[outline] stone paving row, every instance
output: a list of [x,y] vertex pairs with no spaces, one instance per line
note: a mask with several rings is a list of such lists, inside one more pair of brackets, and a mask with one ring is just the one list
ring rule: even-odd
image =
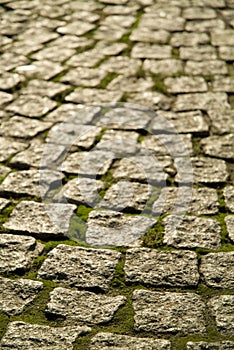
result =
[[0,349],[37,350],[59,349],[74,350],[149,350],[234,350],[234,79],[234,0],[222,0],[0,0],[0,254]]

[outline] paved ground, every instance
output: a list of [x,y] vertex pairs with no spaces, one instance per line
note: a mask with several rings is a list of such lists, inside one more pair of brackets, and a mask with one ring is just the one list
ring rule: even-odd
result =
[[101,0],[97,1],[67,0],[0,0],[1,31],[0,82],[0,166],[0,349],[36,350],[55,349],[123,350],[154,349],[220,350],[234,349],[234,185],[234,0]]

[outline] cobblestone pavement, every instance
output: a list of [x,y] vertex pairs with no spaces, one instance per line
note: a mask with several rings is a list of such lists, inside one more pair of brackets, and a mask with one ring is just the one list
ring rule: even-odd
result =
[[0,44],[1,48],[0,67],[0,349],[35,350],[106,350],[160,350],[234,350],[234,85],[234,0],[0,0]]

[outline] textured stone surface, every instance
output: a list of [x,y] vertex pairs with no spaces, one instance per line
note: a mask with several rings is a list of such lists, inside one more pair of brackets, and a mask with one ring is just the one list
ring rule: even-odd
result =
[[111,150],[115,154],[116,158],[120,158],[124,157],[129,154],[133,154],[140,150],[139,149],[139,144],[137,144],[137,141],[139,137],[139,134],[135,132],[122,131],[114,130],[106,130],[101,139],[96,146],[96,149],[106,150],[107,151]]
[[76,88],[72,93],[67,96],[66,96],[65,100],[69,102],[81,103],[92,104],[99,104],[113,102],[118,102],[121,98],[123,94],[122,92],[116,91],[107,91],[104,89]]
[[124,335],[119,335],[112,333],[99,333],[94,337],[92,338],[90,346],[90,350],[102,350],[111,349],[109,350],[119,349],[119,350],[127,348],[131,350],[145,350],[149,349],[156,350],[170,350],[170,341],[162,339],[144,338],[136,337],[132,337]]
[[229,135],[219,136],[211,136],[204,139],[200,142],[203,152],[208,155],[219,158],[228,159],[234,159],[234,134],[227,134]]
[[117,212],[109,210],[93,210],[89,215],[88,223],[88,228],[86,232],[86,243],[90,245],[125,246],[132,245],[136,244],[136,241],[140,239],[146,231],[156,223],[156,220],[143,216],[132,216],[132,217],[123,215],[121,212]]
[[210,253],[202,257],[201,262],[200,271],[204,279],[206,284],[210,287],[221,288],[232,289],[234,286],[234,252],[221,252],[217,253]]
[[233,324],[234,302],[234,295],[220,295],[222,296],[218,296],[211,298],[211,299],[208,304],[208,305],[211,309],[213,315],[214,315],[217,327],[220,332],[225,335],[233,335],[234,328]]
[[223,193],[225,201],[225,204],[228,209],[233,213],[234,213],[234,186],[230,185],[226,186],[223,190]]
[[77,206],[70,204],[46,204],[30,201],[21,201],[16,207],[13,211],[10,218],[8,222],[4,224],[4,227],[16,232],[18,231],[25,232],[38,235],[39,236],[45,236],[52,235],[57,236],[66,235],[68,232],[70,219]]
[[0,310],[8,315],[14,315],[21,314],[25,308],[27,306],[32,303],[37,296],[38,292],[43,289],[43,283],[41,282],[25,279],[12,280],[10,279],[0,277]]
[[87,249],[79,247],[73,247],[61,244],[54,249],[48,254],[47,258],[40,268],[38,275],[39,278],[52,280],[63,283],[72,287],[93,288],[99,288],[104,290],[108,289],[112,280],[116,266],[120,257],[120,253],[111,250],[99,249]]
[[176,251],[166,252],[143,248],[139,249],[135,248],[127,251],[125,266],[126,280],[129,282],[143,283],[147,285],[158,286],[184,286],[182,287],[198,285],[199,276],[197,266],[197,258],[195,252],[183,251]]
[[68,124],[75,123],[74,128],[76,124],[81,125],[86,124],[90,124],[95,116],[100,111],[100,107],[93,107],[81,105],[77,105],[70,103],[71,104],[66,104],[62,105],[47,115],[44,119],[45,121],[52,122],[56,123],[54,122],[70,123]]
[[145,71],[148,71],[154,74],[160,74],[168,76],[175,74],[180,73],[183,71],[183,66],[181,61],[176,59],[153,60],[152,60],[146,59],[144,62],[143,67]]
[[0,252],[1,250],[0,259],[0,272],[3,273],[11,272],[15,272],[19,270],[25,270],[29,268],[32,264],[34,259],[41,253],[43,249],[43,244],[37,243],[35,239],[31,237],[25,236],[21,236],[9,234],[0,234]]
[[52,315],[63,316],[66,320],[68,324],[81,324],[90,325],[101,324],[106,323],[112,320],[116,311],[126,302],[126,298],[123,296],[110,297],[89,292],[85,291],[77,291],[69,289],[58,287],[53,290],[50,294],[50,299],[47,305],[46,312]]
[[201,218],[193,216],[186,216],[182,217],[173,215],[168,215],[163,221],[165,225],[165,230],[163,242],[171,246],[178,248],[195,248],[197,247],[209,249],[219,249],[221,245],[221,228],[217,220],[209,218]]
[[76,86],[93,87],[95,87],[100,84],[102,79],[104,78],[106,74],[105,72],[98,69],[94,69],[79,67],[69,71],[68,73],[64,75],[60,81],[65,83],[69,83]]
[[180,332],[185,334],[192,333],[206,333],[203,311],[205,306],[200,297],[193,293],[186,293],[154,292],[143,290],[135,290],[133,296],[133,305],[135,313],[134,319],[135,321],[135,329],[139,331],[141,330],[156,333],[171,333]]
[[225,217],[225,221],[227,228],[229,238],[233,241],[231,242],[234,242],[234,215],[230,215],[230,216]]
[[205,110],[209,110],[216,109],[221,106],[224,107],[229,107],[227,100],[227,95],[224,93],[219,93],[207,92],[205,93],[197,93],[178,95],[174,105],[174,109],[175,111],[179,111],[198,110],[196,109]]
[[24,149],[28,147],[28,146],[27,142],[21,142],[15,141],[9,138],[1,137],[0,138],[0,145],[1,143],[0,152],[0,162],[6,161],[6,160],[14,155],[19,152],[24,150]]
[[234,127],[233,123],[234,113],[232,110],[220,108],[217,109],[211,108],[208,112],[209,117],[211,121],[211,131],[216,134],[222,134],[227,133],[234,132]]
[[205,349],[210,350],[232,350],[234,345],[234,342],[230,341],[212,342],[209,343],[204,341],[199,341],[201,342],[188,342],[187,345],[186,349],[189,350],[201,350],[205,348]]
[[2,349],[12,349],[13,346],[17,350],[25,350],[29,349],[40,350],[48,350],[52,348],[55,350],[65,349],[68,350],[73,350],[73,343],[80,335],[84,335],[92,330],[88,327],[75,326],[69,327],[53,327],[41,325],[33,324],[29,324],[19,321],[15,322],[11,322],[8,327],[6,333],[1,341],[1,345]]

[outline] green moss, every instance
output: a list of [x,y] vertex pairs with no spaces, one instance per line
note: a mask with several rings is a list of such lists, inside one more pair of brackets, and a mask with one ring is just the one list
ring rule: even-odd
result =
[[167,96],[170,96],[169,92],[167,90],[164,84],[164,81],[165,77],[159,74],[154,74],[152,75],[154,83],[153,91],[155,91],[159,93],[163,94]]
[[88,219],[89,214],[93,209],[89,207],[87,207],[83,205],[79,205],[77,211],[77,213],[80,219],[86,222]]
[[159,247],[163,245],[163,239],[164,227],[162,223],[162,220],[164,216],[161,216],[158,220],[156,224],[146,232],[142,238],[144,247],[155,248]]
[[10,320],[8,316],[0,312],[0,339],[2,338],[6,330],[8,324]]
[[97,88],[104,89],[105,89],[110,82],[115,78],[119,75],[118,74],[111,72],[109,72],[97,87]]
[[76,241],[83,242],[85,242],[85,235],[87,227],[84,221],[76,215],[75,215],[71,218],[70,223],[68,236],[72,239]]

